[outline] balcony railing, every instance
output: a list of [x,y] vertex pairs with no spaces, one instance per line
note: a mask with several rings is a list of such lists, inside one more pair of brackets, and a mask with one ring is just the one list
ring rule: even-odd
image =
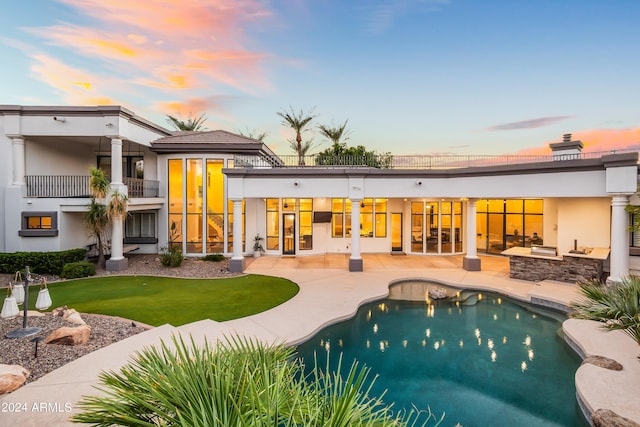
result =
[[[64,175],[30,175],[25,177],[27,190],[27,197],[54,198],[90,198],[91,194],[89,182],[90,176]],[[158,197],[159,193],[159,182],[134,178],[124,178],[123,182],[128,188],[128,196],[131,198],[141,198]]]
[[312,155],[302,156],[292,155],[270,156],[236,156],[234,162],[235,168],[263,168],[286,167],[370,167],[385,169],[449,169],[530,163],[600,158],[604,155],[628,152],[637,152],[639,149],[630,149],[601,152],[554,155],[456,155],[452,154],[424,155],[402,155],[380,154],[369,156]]

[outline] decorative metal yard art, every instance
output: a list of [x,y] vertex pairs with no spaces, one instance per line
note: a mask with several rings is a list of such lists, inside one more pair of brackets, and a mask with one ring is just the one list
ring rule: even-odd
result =
[[[9,332],[4,336],[7,338],[21,338],[30,336],[36,334],[42,330],[38,327],[27,327],[27,321],[28,301],[29,295],[28,291],[29,285],[34,279],[27,266],[25,269],[24,287],[21,283],[19,287],[23,287],[23,300],[19,302],[17,296],[14,294],[16,286],[10,286],[11,295],[5,298],[1,314],[2,318],[11,318],[18,315],[17,305],[23,303],[23,323],[21,328]],[[44,278],[41,278],[41,288],[35,305],[38,310],[45,310],[51,306],[51,298]],[[21,276],[16,272],[16,280]]]

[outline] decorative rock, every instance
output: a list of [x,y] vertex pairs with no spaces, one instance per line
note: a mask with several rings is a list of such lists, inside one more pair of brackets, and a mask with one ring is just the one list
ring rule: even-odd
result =
[[440,288],[438,289],[432,289],[428,291],[429,298],[434,299],[434,300],[447,298],[447,293],[445,289]]
[[87,323],[81,318],[79,313],[74,309],[70,309],[66,306],[59,307],[53,310],[52,313],[53,316],[64,317],[62,318],[74,324],[83,325]]
[[594,427],[640,427],[640,424],[619,415],[610,410],[606,409],[599,409],[592,414],[592,421]]
[[87,343],[89,339],[91,328],[89,325],[82,325],[75,327],[62,327],[54,331],[47,336],[45,340],[45,344],[76,345],[81,345]]
[[623,366],[618,362],[612,359],[602,356],[598,356],[594,355],[586,357],[582,362],[582,365],[589,363],[590,364],[610,370],[619,371],[623,370]]
[[0,364],[0,394],[3,394],[11,392],[22,386],[25,382],[30,373],[27,369],[19,365],[14,365]]

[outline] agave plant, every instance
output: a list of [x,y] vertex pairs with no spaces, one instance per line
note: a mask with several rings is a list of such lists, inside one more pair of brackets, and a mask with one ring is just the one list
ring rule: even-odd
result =
[[378,397],[369,395],[374,380],[368,380],[369,370],[354,363],[345,378],[336,373],[330,373],[314,368],[309,374],[305,374],[302,362],[295,358],[295,350],[281,345],[269,345],[243,338],[231,338],[211,346],[207,343],[196,345],[192,338],[188,344],[181,338],[174,337],[171,343],[145,349],[118,372],[104,372],[100,374],[102,396],[86,397],[78,404],[82,411],[72,418],[74,422],[105,426],[109,425],[144,426],[166,425],[223,427],[230,426],[414,426],[440,423],[430,411],[396,414]]
[[640,276],[629,276],[622,279],[620,284],[606,286],[597,281],[578,284],[583,298],[570,305],[570,317],[600,321],[604,323],[603,327],[612,330],[622,330],[640,344]]

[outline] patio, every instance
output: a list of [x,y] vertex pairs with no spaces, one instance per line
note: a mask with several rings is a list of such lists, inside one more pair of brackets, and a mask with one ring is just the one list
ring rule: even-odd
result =
[[[244,318],[221,323],[208,320],[199,321],[176,328],[170,325],[164,325],[122,341],[83,357],[0,399],[0,405],[25,404],[28,412],[4,414],[0,419],[0,426],[68,425],[67,417],[78,410],[76,403],[83,395],[96,393],[97,375],[102,370],[118,370],[134,352],[149,345],[157,345],[161,340],[168,341],[173,334],[192,335],[196,342],[212,341],[230,334],[240,334],[268,342],[280,342],[295,344],[303,341],[328,324],[351,317],[362,303],[386,297],[390,282],[411,278],[427,278],[448,284],[498,292],[526,301],[534,299],[565,305],[578,294],[575,286],[557,282],[536,283],[508,278],[508,259],[494,256],[481,256],[483,272],[462,271],[462,257],[396,256],[385,254],[364,254],[364,272],[348,273],[348,254],[332,254],[306,257],[264,257],[247,259],[246,273],[280,276],[295,281],[300,287],[300,292],[292,299],[269,311]],[[570,335],[584,354],[604,354],[623,363],[625,369],[620,372],[609,371],[589,365],[582,366],[576,375],[579,395],[589,411],[605,407],[632,420],[640,421],[640,411],[633,397],[638,395],[640,368],[635,357],[637,346],[623,334],[599,332],[596,322],[572,320]],[[59,410],[37,411],[30,409],[43,403]],[[634,357],[628,357],[630,347],[635,349]],[[72,405],[69,412],[64,410],[66,404]],[[598,383],[597,389],[589,384]]]

